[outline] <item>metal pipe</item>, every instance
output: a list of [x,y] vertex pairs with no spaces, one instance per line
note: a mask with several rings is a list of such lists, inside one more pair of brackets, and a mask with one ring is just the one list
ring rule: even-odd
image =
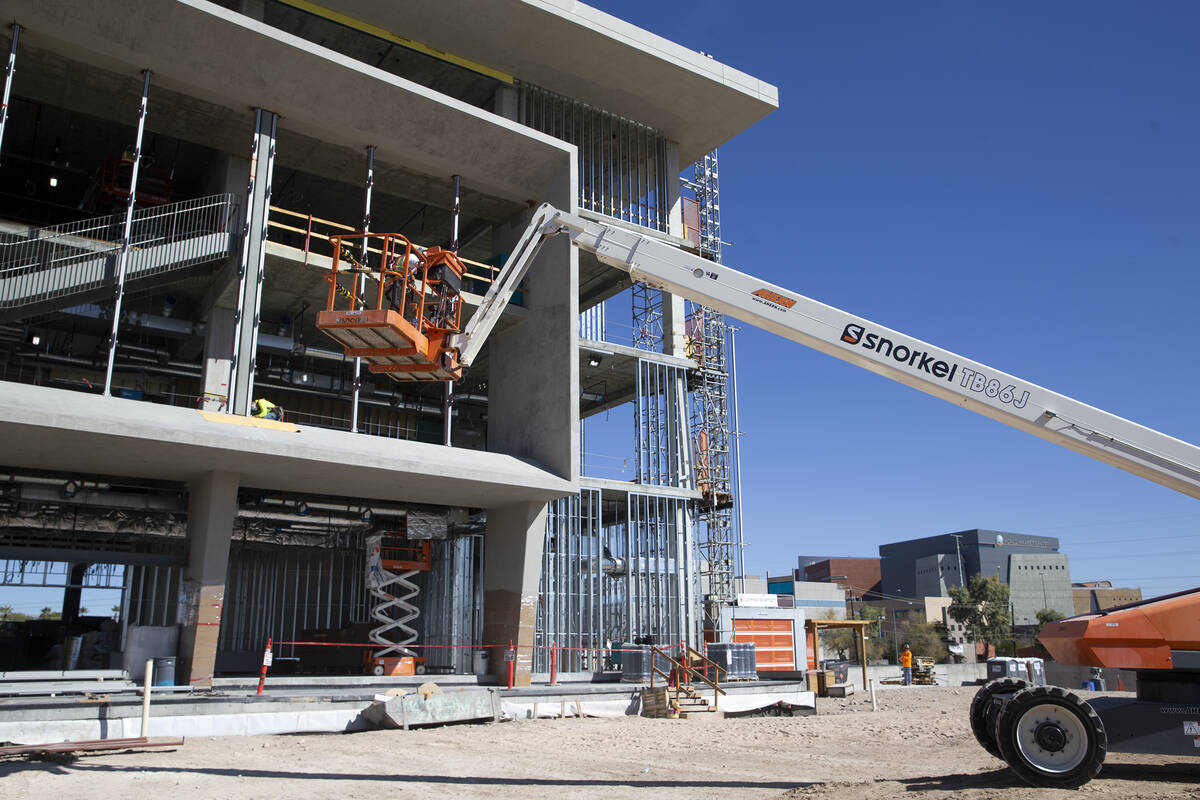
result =
[[[367,235],[370,229],[372,196],[374,177],[374,156],[376,147],[372,145],[367,147],[367,167],[365,181],[365,193],[362,232]],[[355,357],[353,364],[353,382],[351,411],[350,432],[358,432],[358,412],[361,383],[361,357]],[[365,290],[365,274],[360,272],[355,281],[356,308]],[[359,263],[365,265],[369,254],[368,239],[364,234],[361,244]],[[381,263],[379,280],[383,281],[383,272],[388,265]]]
[[[443,445],[448,447],[452,446],[452,406],[454,401],[453,392],[454,381],[445,381],[444,386],[444,396],[442,405],[443,415]],[[452,175],[454,192],[452,211],[452,230],[451,249],[456,255],[459,248],[460,215],[461,205],[461,175]]]
[[744,581],[744,550],[743,521],[741,495],[740,440],[743,434],[740,430],[740,415],[738,403],[736,356],[736,336],[737,328],[730,326],[730,383],[732,388],[733,402],[733,442],[735,461],[735,471],[734,502],[736,510],[738,546],[737,555],[737,565],[739,578]]
[[12,27],[13,31],[10,54],[5,71],[5,83],[0,111],[0,150],[2,150],[3,137],[6,123],[13,79],[15,71],[15,61],[21,28],[19,24],[13,23]]
[[143,87],[138,116],[138,122],[129,192],[119,258],[118,276],[109,347],[108,361],[103,395],[111,396],[111,383],[116,351],[129,249],[139,173],[141,154],[148,100],[148,93],[151,71],[147,68],[143,73]]
[[452,236],[450,249],[457,255],[459,246],[460,216],[461,204],[461,176],[456,174],[452,176],[454,189],[454,197],[452,209]]

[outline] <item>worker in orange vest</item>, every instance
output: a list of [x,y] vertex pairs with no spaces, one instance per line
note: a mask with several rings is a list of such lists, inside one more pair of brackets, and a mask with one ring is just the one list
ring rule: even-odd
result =
[[903,646],[903,650],[900,656],[900,664],[902,669],[903,685],[907,686],[912,684],[912,653],[909,645],[906,641]]

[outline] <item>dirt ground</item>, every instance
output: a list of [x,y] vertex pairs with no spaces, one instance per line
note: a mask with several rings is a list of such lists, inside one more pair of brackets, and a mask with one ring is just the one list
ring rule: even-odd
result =
[[1200,797],[1200,760],[1111,755],[1099,777],[1076,792],[1028,788],[976,744],[966,719],[973,687],[914,687],[880,692],[878,713],[862,695],[843,700],[819,700],[817,716],[744,718],[717,721],[661,720],[643,718],[542,720],[349,734],[193,739],[177,750],[86,755],[73,762],[0,760],[0,798],[151,797],[187,800],[214,798],[506,798],[621,798],[630,797],[807,800],[811,798],[958,798],[978,800],[1072,797],[1134,799]]

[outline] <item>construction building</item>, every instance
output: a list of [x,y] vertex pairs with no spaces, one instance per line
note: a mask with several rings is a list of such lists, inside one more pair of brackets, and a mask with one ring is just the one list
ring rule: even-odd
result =
[[[464,321],[474,312],[538,202],[622,223],[718,261],[721,256],[717,147],[778,107],[774,86],[581,4],[524,0],[372,3],[365,0],[95,0],[13,0],[7,114],[0,136],[0,551],[5,597],[36,586],[64,591],[63,620],[32,637],[9,629],[8,669],[79,665],[87,655],[119,665],[150,655],[178,655],[177,681],[205,687],[217,675],[256,671],[266,640],[389,643],[435,672],[472,672],[484,650],[498,672],[511,642],[518,684],[547,666],[549,642],[565,647],[561,671],[593,671],[607,643],[647,636],[661,642],[723,638],[742,556],[735,512],[729,333],[722,316],[642,286],[560,240],[546,244],[475,367],[378,359],[381,348],[348,351],[317,324],[320,312],[384,301],[385,267],[370,268],[382,246],[428,262],[435,247],[456,254],[464,269],[448,299]],[[633,481],[590,478],[580,465],[587,418],[629,403],[634,408]],[[302,672],[364,671],[363,650],[278,645],[277,663]],[[367,553],[404,567],[403,591],[369,583]],[[78,610],[83,589],[111,591],[117,611],[96,616]],[[609,335],[605,307],[628,308],[634,331]],[[284,408],[282,422],[250,416],[259,397]],[[351,265],[352,282],[339,284],[339,264]]]
[[1037,611],[1045,608],[1070,616],[1074,610],[1067,554],[1059,552],[1058,538],[975,529],[960,532],[880,545],[882,591],[885,596],[908,598],[947,596],[949,587],[966,585],[974,575],[996,576],[1010,588],[1013,624],[1017,626],[1037,626]]

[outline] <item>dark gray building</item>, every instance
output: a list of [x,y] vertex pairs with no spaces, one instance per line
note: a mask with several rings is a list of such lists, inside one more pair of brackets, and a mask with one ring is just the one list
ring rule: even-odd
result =
[[882,590],[885,595],[910,597],[945,596],[950,586],[965,585],[975,574],[996,575],[1010,586],[1014,625],[1036,625],[1036,612],[1043,608],[1055,609],[1067,615],[1074,614],[1067,556],[1059,552],[1058,538],[976,529],[958,532],[893,543],[880,546]]

